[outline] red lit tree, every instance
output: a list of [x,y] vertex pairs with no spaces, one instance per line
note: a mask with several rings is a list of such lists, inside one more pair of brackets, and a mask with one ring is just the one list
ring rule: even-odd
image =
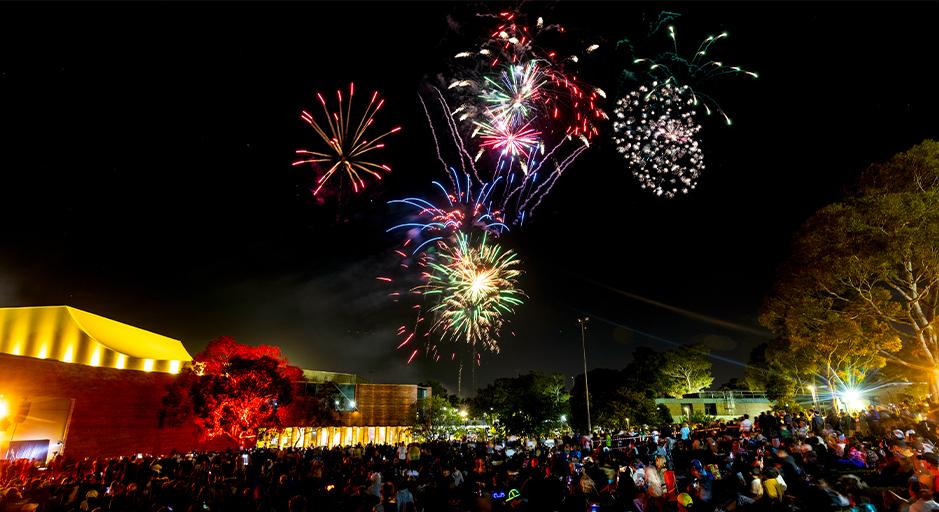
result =
[[263,427],[281,427],[286,413],[286,407],[295,397],[296,383],[302,379],[302,370],[288,365],[279,348],[265,345],[254,347],[241,344],[228,337],[222,337],[211,341],[203,353],[199,353],[168,389],[168,393],[164,400],[164,417],[172,424],[181,424],[187,421],[193,421],[202,435],[209,439],[225,436],[243,446]]

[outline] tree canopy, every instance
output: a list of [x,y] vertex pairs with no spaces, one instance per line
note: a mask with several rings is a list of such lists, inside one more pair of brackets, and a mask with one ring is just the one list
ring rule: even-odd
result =
[[474,415],[478,417],[488,416],[498,422],[501,432],[523,435],[546,435],[560,430],[565,426],[562,417],[569,413],[568,407],[569,395],[566,389],[566,378],[561,374],[545,374],[538,372],[532,372],[515,377],[498,379],[491,384],[479,390],[472,404]]
[[163,401],[166,414],[171,423],[181,424],[191,420],[203,436],[209,439],[224,436],[242,445],[254,436],[260,427],[280,427],[286,412],[286,406],[294,400],[296,383],[302,379],[302,370],[289,365],[277,347],[263,345],[256,347],[241,344],[228,337],[214,339],[181,373],[170,387]]
[[[634,350],[631,362],[623,369],[596,369],[588,371],[588,381],[590,400],[591,422],[594,429],[613,430],[623,430],[630,426],[649,425],[658,425],[671,422],[671,417],[657,408],[654,399],[666,394],[687,393],[697,392],[709,386],[713,380],[710,372],[711,366],[706,348],[698,346],[663,352],[640,346]],[[571,394],[571,426],[585,432],[587,425],[584,379],[582,374],[576,377]],[[690,378],[691,386],[687,385]]]
[[939,335],[937,321],[939,310],[939,142],[926,141],[880,164],[872,165],[862,175],[856,190],[842,201],[826,206],[814,214],[796,235],[792,256],[781,268],[776,285],[761,311],[761,322],[780,337],[776,344],[786,344],[786,349],[774,351],[781,369],[798,360],[803,374],[821,375],[831,387],[864,380],[865,376],[891,362],[917,371],[932,382],[933,400],[939,399],[939,375],[934,371],[939,360]]
[[676,398],[680,398],[687,394],[696,393],[709,387],[713,382],[713,377],[711,373],[712,364],[709,358],[710,348],[700,344],[696,344],[666,352],[661,367],[662,382],[664,392]]

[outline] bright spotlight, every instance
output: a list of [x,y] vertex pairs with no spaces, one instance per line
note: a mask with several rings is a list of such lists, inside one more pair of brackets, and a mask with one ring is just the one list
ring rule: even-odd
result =
[[863,409],[862,397],[860,391],[856,389],[846,389],[841,394],[842,399],[849,410],[853,411]]

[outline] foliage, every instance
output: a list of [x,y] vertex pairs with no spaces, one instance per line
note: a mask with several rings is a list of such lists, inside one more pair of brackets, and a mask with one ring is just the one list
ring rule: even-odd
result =
[[560,418],[568,414],[569,396],[565,387],[565,377],[561,374],[543,374],[539,372],[531,372],[512,378],[500,378],[491,384],[480,390],[472,401],[474,416],[488,415],[503,434],[528,435],[542,436],[552,434],[564,428],[564,423]]
[[309,384],[298,389],[288,408],[291,424],[316,425],[336,425],[339,419],[340,404],[346,398],[335,384],[331,382],[315,385]]
[[665,355],[647,347],[637,347],[632,354],[632,360],[624,369],[625,384],[633,389],[641,391],[650,398],[655,398],[660,395],[664,380],[661,369],[665,361]]
[[686,421],[692,425],[708,425],[714,423],[717,419],[713,416],[708,415],[701,411],[692,411],[691,417],[683,416],[684,421]]
[[780,366],[797,359],[809,367],[805,371],[822,374],[830,385],[862,380],[867,373],[892,361],[930,377],[933,401],[939,400],[939,377],[934,370],[939,362],[939,213],[939,142],[927,141],[880,164],[871,166],[862,176],[856,193],[841,202],[824,207],[813,215],[797,235],[792,256],[782,268],[775,288],[761,312],[761,322],[788,343],[788,350],[778,350]]
[[460,408],[456,405],[452,404],[446,395],[439,395],[433,394],[429,397],[418,401],[414,415],[415,421],[411,431],[420,439],[433,439],[447,436],[454,433],[463,423],[463,418],[459,415]]
[[[621,405],[614,402],[616,395],[624,385],[623,370],[596,368],[588,372],[588,382],[590,401],[591,422],[594,429],[611,429],[625,420],[615,417],[620,413],[624,418],[629,416],[630,411],[623,411]],[[574,385],[571,391],[570,404],[571,412],[570,421],[571,427],[580,432],[587,432],[587,417],[583,374],[576,376]]]
[[[660,371],[666,356],[647,347],[638,347],[633,353],[631,362],[622,370],[604,369],[600,368],[588,371],[592,427],[606,430],[615,430],[626,429],[628,417],[630,425],[662,425],[662,418],[653,400],[661,393],[663,377]],[[571,394],[571,426],[580,431],[586,431],[587,423],[583,375],[576,378]],[[666,423],[671,423],[670,414]]]
[[745,371],[744,379],[750,389],[764,391],[768,399],[777,404],[794,402],[796,394],[804,391],[804,386],[812,382],[814,375],[814,367],[808,364],[806,360],[795,355],[789,341],[783,338],[779,338],[767,343],[763,343],[754,348],[751,352],[749,365]]
[[174,425],[192,421],[205,438],[213,438],[224,436],[242,445],[261,427],[280,427],[286,411],[285,407],[295,398],[295,385],[303,377],[300,369],[288,365],[279,348],[265,345],[254,347],[240,344],[228,337],[221,337],[210,342],[206,349],[195,357],[190,365],[183,370],[168,390],[163,400],[165,417]]
[[654,401],[649,399],[644,393],[632,390],[625,386],[620,386],[612,395],[608,403],[602,403],[594,417],[594,425],[602,426],[606,430],[626,430],[629,426],[644,425],[653,425],[657,424],[658,415]]
[[661,426],[664,425],[669,425],[674,423],[674,419],[671,413],[668,408],[665,404],[658,404],[656,407],[656,419],[657,421],[653,424]]
[[687,394],[698,392],[712,385],[713,379],[711,372],[712,363],[709,358],[710,349],[700,343],[666,352],[660,369],[663,380],[663,388],[666,393],[678,399]]
[[437,396],[445,398],[450,403],[452,407],[460,407],[460,400],[458,396],[449,392],[447,388],[440,382],[436,380],[431,379],[420,382],[417,386],[430,388],[432,396]]
[[742,378],[734,377],[727,382],[721,385],[718,389],[721,391],[727,391],[742,390],[746,391],[750,390],[747,380]]

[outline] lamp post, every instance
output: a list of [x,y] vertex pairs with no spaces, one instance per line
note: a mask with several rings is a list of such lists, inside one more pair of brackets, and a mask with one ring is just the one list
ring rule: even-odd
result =
[[581,327],[583,359],[584,363],[585,389],[585,399],[588,428],[588,433],[592,438],[592,428],[589,403],[589,391],[587,369],[587,365],[585,343],[585,335],[586,325],[589,321],[589,317],[585,317],[577,319]]

